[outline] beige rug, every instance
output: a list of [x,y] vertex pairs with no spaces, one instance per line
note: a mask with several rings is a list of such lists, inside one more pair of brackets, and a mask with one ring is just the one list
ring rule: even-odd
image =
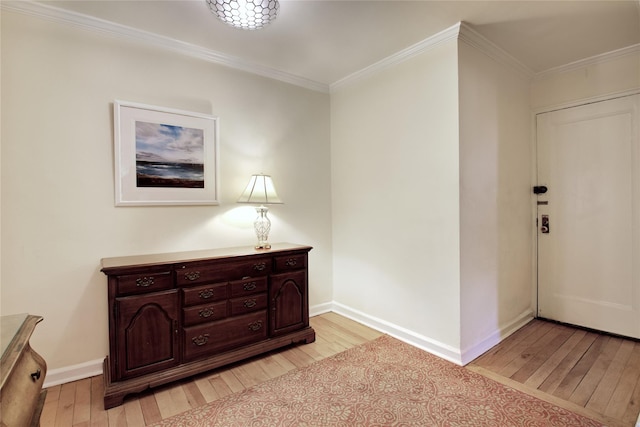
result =
[[497,427],[520,426],[601,426],[602,424],[518,391],[451,363],[388,336],[384,336],[375,340],[243,391],[162,421],[154,426],[255,426],[346,426],[488,426]]

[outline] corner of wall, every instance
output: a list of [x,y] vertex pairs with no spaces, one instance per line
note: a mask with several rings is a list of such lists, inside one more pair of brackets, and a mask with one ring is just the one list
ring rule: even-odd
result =
[[526,66],[497,45],[482,35],[469,24],[463,21],[460,26],[459,40],[464,42],[484,53],[495,60],[510,67],[526,78],[533,78],[534,72]]
[[461,352],[457,349],[453,347],[425,336],[415,333],[404,328],[381,319],[369,315],[335,301],[331,303],[331,311],[353,320],[398,339],[409,344],[435,355],[458,365],[464,365]]
[[533,313],[531,310],[527,310],[514,319],[471,346],[461,351],[461,364],[466,365],[483,354],[534,319]]

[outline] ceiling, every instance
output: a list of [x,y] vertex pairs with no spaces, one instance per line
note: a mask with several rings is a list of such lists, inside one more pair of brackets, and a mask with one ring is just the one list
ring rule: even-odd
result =
[[370,65],[463,21],[519,61],[534,73],[541,72],[576,61],[640,43],[640,0],[622,1],[594,0],[572,1],[519,0],[429,1],[420,0],[404,1],[281,0],[278,18],[265,28],[253,31],[236,29],[221,22],[210,12],[204,0],[110,0],[55,0],[43,3],[164,36],[204,48],[210,51],[326,85],[330,85]]

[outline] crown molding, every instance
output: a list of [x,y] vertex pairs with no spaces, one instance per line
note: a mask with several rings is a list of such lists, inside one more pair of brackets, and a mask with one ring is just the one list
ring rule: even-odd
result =
[[463,21],[460,26],[460,32],[459,39],[465,42],[475,48],[502,64],[510,67],[524,77],[530,79],[534,76],[534,72],[494,43],[479,33],[468,24]]
[[32,1],[0,1],[0,9],[24,14],[71,26],[110,37],[141,43],[220,65],[280,81],[308,89],[325,93],[329,93],[329,85],[317,82],[241,59],[236,57],[164,36],[78,13]]
[[330,91],[332,92],[370,76],[432,49],[437,46],[448,41],[457,39],[461,23],[458,23],[426,39],[400,51],[369,66],[347,76],[337,81],[330,85]]
[[534,80],[538,80],[546,78],[550,76],[564,73],[589,66],[608,62],[621,57],[640,54],[640,44],[636,44],[627,47],[587,58],[549,69],[535,74]]
[[474,30],[470,25],[464,22],[458,22],[458,23],[426,39],[348,76],[330,85],[330,91],[332,92],[352,83],[379,72],[427,51],[445,42],[452,40],[459,40],[463,41],[501,63],[511,67],[526,78],[532,78],[535,73],[495,44]]
[[460,22],[430,37],[329,85],[311,80],[206,48],[164,36],[48,5],[30,0],[10,1],[0,1],[0,9],[24,14],[71,26],[110,37],[141,43],[238,70],[324,93],[331,92],[407,60],[445,42],[456,39],[463,41],[501,63],[510,66],[526,78],[542,79],[555,74],[559,74],[592,65],[607,62],[616,58],[640,53],[640,44],[634,45],[536,73],[524,65],[495,44],[480,34],[465,22]]

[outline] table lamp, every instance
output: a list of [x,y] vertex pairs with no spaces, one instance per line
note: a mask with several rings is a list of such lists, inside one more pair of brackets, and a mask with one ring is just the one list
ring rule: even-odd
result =
[[255,231],[258,239],[258,244],[254,247],[257,249],[270,249],[271,245],[268,242],[268,237],[271,227],[271,223],[267,215],[268,209],[265,205],[270,204],[280,204],[284,203],[279,199],[270,175],[256,174],[251,176],[250,180],[237,202],[239,203],[260,204],[256,208],[258,216],[254,222]]

